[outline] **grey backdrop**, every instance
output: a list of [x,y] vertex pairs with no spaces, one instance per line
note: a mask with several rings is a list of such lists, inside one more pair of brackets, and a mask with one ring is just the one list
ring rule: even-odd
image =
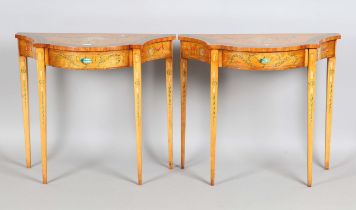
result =
[[[219,1],[203,0],[110,1],[66,0],[57,1],[31,0],[4,1],[0,2],[0,61],[1,66],[0,87],[0,209],[262,209],[353,209],[356,186],[356,135],[355,126],[356,106],[355,36],[356,6],[352,0],[321,0],[317,1],[307,0],[290,1],[282,0]],[[187,169],[183,171],[178,168],[180,161],[179,41],[175,41],[174,58],[174,161],[177,166],[172,172],[167,169],[167,139],[164,61],[149,62],[143,65],[143,187],[136,186],[135,135],[132,70],[126,69],[107,71],[70,71],[48,67],[48,167],[49,185],[40,185],[41,177],[38,101],[35,62],[29,60],[29,73],[31,132],[33,169],[24,168],[25,161],[17,47],[15,32],[183,33],[295,33],[336,32],[342,34],[342,40],[338,42],[330,172],[323,170],[324,129],[326,61],[318,62],[315,113],[314,187],[306,188],[306,69],[275,72],[237,71],[223,68],[219,74],[219,89],[217,139],[217,159],[216,186],[212,188],[208,184],[210,174],[209,161],[209,65],[195,61],[189,61],[187,108]]]

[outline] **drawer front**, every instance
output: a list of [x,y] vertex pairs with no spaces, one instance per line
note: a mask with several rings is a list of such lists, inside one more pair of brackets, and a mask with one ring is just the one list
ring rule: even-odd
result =
[[129,50],[112,51],[102,52],[74,52],[57,50],[49,49],[48,54],[48,65],[55,67],[68,69],[87,70],[114,69],[112,68],[129,67]]
[[159,43],[155,43],[144,45],[142,51],[142,62],[150,61],[153,60],[166,58],[172,56],[172,46],[171,42],[157,42]]
[[200,60],[201,61],[210,63],[210,51],[205,45],[197,43],[181,41],[181,54],[183,58]]
[[224,50],[222,54],[223,63],[223,67],[227,67],[245,70],[284,70],[293,68],[304,67],[306,66],[306,50],[301,50],[285,52],[263,53],[238,52],[234,51],[230,51]]

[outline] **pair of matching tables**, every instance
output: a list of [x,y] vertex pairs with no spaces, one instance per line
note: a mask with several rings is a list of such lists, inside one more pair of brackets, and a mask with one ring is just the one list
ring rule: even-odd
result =
[[[63,69],[84,70],[103,70],[133,67],[133,79],[135,108],[138,184],[142,185],[142,145],[141,80],[141,64],[149,61],[161,59],[166,59],[166,91],[168,134],[168,168],[173,169],[173,50],[173,41],[177,36],[168,34],[60,34],[38,33],[19,33],[15,35],[18,40],[21,87],[25,139],[26,157],[26,167],[31,168],[31,149],[30,142],[28,76],[27,58],[33,58],[37,60],[38,91],[39,97],[42,169],[43,183],[47,184],[47,132],[46,101],[46,67],[50,66]],[[181,115],[181,168],[184,169],[185,156],[186,106],[188,65],[188,60],[192,59],[210,63],[211,67],[210,94],[210,136],[211,152],[210,156],[211,168],[211,185],[215,184],[216,127],[218,92],[218,75],[219,67],[243,70],[284,70],[307,67],[308,72],[307,93],[308,99],[307,110],[307,186],[312,186],[312,164],[314,121],[314,104],[317,61],[326,58],[327,62],[326,134],[325,139],[325,169],[329,169],[330,157],[330,147],[334,85],[336,41],[342,37],[338,34],[262,34],[258,35],[238,34],[215,35],[211,34],[179,35],[178,38],[181,42],[180,71]]]

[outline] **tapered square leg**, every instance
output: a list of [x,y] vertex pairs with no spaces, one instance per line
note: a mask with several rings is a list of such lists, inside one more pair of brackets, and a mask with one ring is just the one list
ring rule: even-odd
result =
[[316,73],[317,51],[316,49],[309,49],[309,53],[308,72],[308,111],[307,120],[308,124],[307,135],[307,184],[310,188],[312,185],[312,169],[313,153],[313,149],[314,127],[314,103],[315,93]]
[[140,49],[134,49],[133,52],[133,59],[134,89],[135,106],[135,110],[136,132],[136,136],[137,156],[137,160],[138,180],[138,184],[142,186],[142,123],[141,100],[141,84],[142,86],[141,77],[141,53]]
[[330,57],[332,58],[328,58],[327,71],[327,88],[326,109],[326,121],[325,142],[325,169],[329,169],[330,165],[330,146],[331,138],[332,122],[333,102],[334,86],[335,66],[336,58],[334,57]]
[[43,184],[47,184],[47,127],[46,106],[46,74],[45,57],[45,53],[43,48],[36,48],[37,69],[38,79],[38,91],[39,97],[40,119],[41,141],[41,146],[42,166]]
[[25,142],[26,162],[26,166],[27,168],[31,168],[31,151],[30,136],[30,132],[29,111],[29,101],[28,80],[28,74],[27,57],[23,56],[19,56],[20,76],[21,88],[22,106],[23,116],[24,130]]
[[218,67],[219,63],[218,54],[218,50],[211,50],[211,73],[210,94],[210,123],[211,153],[210,157],[211,163],[211,185],[213,186],[215,183],[215,168],[216,146],[216,120],[217,112],[218,90]]
[[167,118],[168,126],[167,124],[168,130],[168,163],[169,169],[173,169],[173,66],[172,57],[166,59],[166,88],[167,108]]
[[186,122],[186,98],[187,92],[186,94],[187,88],[187,59],[181,57],[180,62],[180,87],[181,107],[181,169],[184,169],[185,165],[185,140]]

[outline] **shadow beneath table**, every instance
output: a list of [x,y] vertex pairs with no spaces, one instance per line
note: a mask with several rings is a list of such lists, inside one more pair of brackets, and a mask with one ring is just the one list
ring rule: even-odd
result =
[[[356,152],[350,152],[348,156],[341,161],[337,163],[331,165],[329,170],[324,170],[326,174],[327,173],[331,173],[336,174],[332,172],[336,170],[344,170],[341,168],[346,167],[346,172],[345,170],[343,173],[339,174],[336,176],[326,180],[320,182],[316,182],[313,186],[317,186],[325,184],[328,184],[332,182],[338,181],[352,177],[356,175],[354,168],[355,167],[350,167],[355,161],[356,157]],[[356,151],[356,148],[353,148],[353,151]],[[332,159],[331,162],[332,164]],[[349,167],[347,167],[348,166],[349,164]]]
[[119,172],[118,171],[104,165],[105,163],[102,161],[93,159],[89,161],[85,161],[84,163],[77,165],[56,177],[50,180],[49,182],[53,182],[69,177],[86,169],[92,169],[99,172],[112,177],[132,183],[136,183],[135,180],[134,180],[123,174]]
[[318,167],[323,168],[324,168],[324,163],[325,165],[323,157],[324,153],[319,152],[318,150],[314,150],[313,153],[313,163],[317,165]]
[[[17,161],[12,159],[7,156],[0,150],[0,159],[7,164],[11,165],[16,167],[16,169],[2,165],[1,168],[0,173],[5,175],[14,176],[24,179],[31,180],[29,181],[37,182],[41,183],[41,181],[34,178],[25,174],[20,172],[22,170],[31,170],[31,168],[26,168],[25,161],[25,159],[23,164],[22,164]],[[38,163],[34,164],[32,164],[32,168],[40,164]]]
[[254,174],[258,171],[256,170],[249,170],[245,171],[235,175],[229,177],[215,183],[215,185],[219,185],[234,181],[239,180],[252,175],[253,174]]
[[209,181],[205,179],[197,173],[188,168],[188,170],[186,167],[185,169],[181,169],[182,171],[182,175],[186,176],[193,179],[200,181],[202,183],[210,185],[210,182]]
[[[162,178],[166,177],[172,173],[174,171],[169,170],[168,168],[169,171],[162,174],[158,175],[146,180],[143,180],[143,184],[148,184],[152,182],[154,182],[161,179]],[[172,170],[174,170],[173,168]]]
[[295,181],[301,184],[306,184],[306,180],[303,179],[299,177],[291,171],[286,169],[287,168],[277,168],[279,169],[273,168],[275,169],[268,169],[271,171],[286,178],[291,179],[289,180]]

